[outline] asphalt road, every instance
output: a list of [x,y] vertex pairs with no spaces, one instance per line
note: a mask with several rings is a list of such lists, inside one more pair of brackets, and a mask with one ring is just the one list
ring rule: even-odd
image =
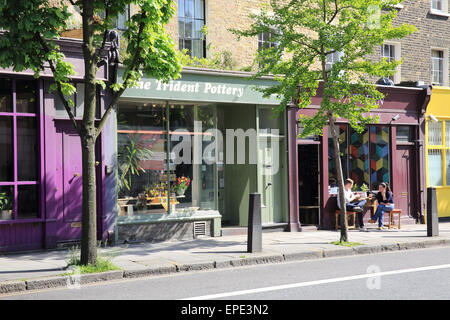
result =
[[122,299],[198,299],[202,300],[211,299],[241,300],[252,299],[284,300],[357,299],[369,300],[374,299],[450,299],[450,248],[437,248],[387,253],[274,264],[270,264],[208,271],[181,273],[167,276],[127,280],[82,286],[78,289],[58,289],[4,296],[0,299]]

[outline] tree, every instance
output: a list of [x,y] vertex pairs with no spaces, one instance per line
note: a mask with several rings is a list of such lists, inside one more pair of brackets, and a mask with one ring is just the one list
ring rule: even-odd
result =
[[[174,13],[175,0],[81,0],[57,1],[35,0],[0,0],[0,27],[6,30],[0,40],[0,66],[4,68],[11,67],[18,72],[28,69],[34,71],[36,78],[44,69],[44,64],[48,63],[54,77],[54,83],[51,87],[61,99],[69,117],[81,140],[82,152],[82,175],[83,173],[81,265],[96,264],[97,258],[96,212],[95,144],[108,117],[126,88],[135,85],[142,75],[142,71],[149,76],[165,81],[179,76],[181,69],[172,40],[165,32],[164,28]],[[84,81],[85,89],[84,115],[81,122],[75,120],[72,110],[74,102],[69,98],[76,90],[70,78],[75,74],[73,65],[64,60],[64,55],[54,40],[60,38],[60,32],[66,30],[66,23],[72,15],[69,10],[69,5],[78,7],[82,20],[83,37],[82,43],[85,71]],[[128,39],[127,58],[122,62],[125,67],[122,83],[105,83],[96,79],[97,70],[105,63],[103,58],[108,47],[109,30],[114,29],[114,24],[119,14],[125,11],[128,5],[134,5],[138,10],[126,23],[127,29],[122,35]],[[96,91],[99,86],[112,91],[112,98],[100,121],[95,122],[96,99]]]
[[[351,127],[361,132],[367,124],[379,120],[375,117],[367,116],[369,111],[378,107],[384,95],[376,89],[373,78],[393,75],[401,61],[387,62],[385,58],[380,61],[372,61],[368,58],[376,46],[382,45],[385,40],[402,38],[415,31],[415,27],[405,24],[395,27],[392,22],[398,12],[392,7],[403,0],[269,0],[269,5],[263,7],[259,14],[252,14],[253,22],[247,30],[231,30],[239,37],[255,37],[262,33],[270,33],[270,42],[277,43],[277,46],[269,46],[258,51],[256,61],[260,67],[254,78],[272,73],[278,83],[272,87],[258,89],[267,97],[275,93],[281,100],[280,105],[276,110],[276,114],[283,110],[292,102],[297,103],[300,109],[310,105],[312,97],[316,95],[320,84],[323,89],[323,95],[320,107],[315,115],[310,117],[303,116],[299,120],[304,127],[303,136],[314,134],[322,135],[324,126],[329,126],[333,140],[340,199],[341,215],[341,232],[340,241],[348,241],[343,178],[339,144],[335,123],[338,118],[347,119]],[[334,54],[340,57],[334,64],[327,64],[328,58]]]

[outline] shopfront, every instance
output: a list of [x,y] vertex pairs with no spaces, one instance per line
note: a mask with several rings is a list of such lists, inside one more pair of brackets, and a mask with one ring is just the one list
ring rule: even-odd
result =
[[438,217],[450,217],[450,107],[450,88],[446,87],[433,87],[433,91],[426,115],[426,159],[427,163],[426,168],[427,186],[436,187],[437,192],[438,212]]
[[[0,70],[0,252],[46,248],[53,248],[62,243],[79,241],[81,236],[81,152],[80,141],[61,103],[49,90],[52,81],[51,72],[47,69],[39,79],[35,79],[31,71],[16,73],[9,70]],[[114,206],[105,200],[115,188],[115,178],[104,170],[106,166],[113,167],[111,150],[105,149],[105,137],[103,133],[97,142],[98,154],[98,188],[99,192],[98,233],[99,241],[108,238],[108,231],[114,231]],[[81,42],[74,40],[62,40],[58,42],[69,61],[73,63],[78,74],[75,83],[82,77],[83,67]],[[81,119],[83,110],[83,87],[79,82],[74,97],[76,104],[74,112],[77,119]],[[108,92],[99,92],[99,115],[108,96]],[[99,78],[106,80],[107,71],[101,68]],[[110,129],[108,124],[105,132]]]
[[[363,133],[358,133],[343,119],[338,119],[339,139],[344,178],[351,178],[355,183],[356,190],[360,191],[366,187],[371,191],[376,191],[380,182],[388,182],[393,190],[395,206],[402,209],[402,223],[421,221],[425,210],[425,183],[424,170],[425,132],[424,115],[431,92],[431,89],[378,86],[379,90],[387,96],[379,104],[379,108],[372,111],[371,115],[380,117],[379,122],[367,126]],[[291,224],[297,222],[297,228],[312,226],[317,228],[332,229],[335,225],[336,196],[338,192],[333,143],[328,128],[324,128],[323,136],[313,136],[301,139],[297,137],[302,128],[298,126],[298,119],[301,114],[313,116],[321,102],[320,94],[312,99],[311,107],[301,110],[292,105],[288,110],[289,132],[289,174],[292,178],[289,182],[289,192],[292,196],[290,214]],[[370,219],[370,213],[365,212],[365,220]]]
[[146,77],[135,87],[126,90],[118,104],[117,115],[118,192],[119,209],[117,223],[119,241],[162,241],[172,239],[191,239],[199,235],[220,236],[222,225],[247,226],[249,193],[261,192],[263,204],[263,224],[287,223],[287,207],[286,178],[285,139],[284,135],[285,117],[283,113],[277,118],[272,118],[272,108],[278,104],[277,98],[264,99],[260,93],[254,90],[253,85],[264,86],[272,84],[272,78],[249,81],[247,73],[192,69],[184,69],[181,79],[164,83]]

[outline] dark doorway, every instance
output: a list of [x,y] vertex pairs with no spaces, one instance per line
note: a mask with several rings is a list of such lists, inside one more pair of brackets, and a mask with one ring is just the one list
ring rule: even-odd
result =
[[320,217],[320,200],[319,195],[320,186],[319,154],[319,144],[310,144],[306,145],[298,145],[298,172],[299,182],[299,217],[301,225],[319,225]]

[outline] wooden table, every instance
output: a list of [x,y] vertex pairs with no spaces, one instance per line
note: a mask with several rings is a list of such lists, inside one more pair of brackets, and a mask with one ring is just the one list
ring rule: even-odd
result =
[[[158,196],[156,197],[146,197],[147,202],[147,206],[152,206],[159,205],[163,206],[163,207],[167,213],[168,209],[167,196]],[[174,205],[174,209],[177,204],[179,204],[179,201],[178,203],[177,198],[183,198],[186,196],[182,195],[180,196],[171,196],[170,199],[170,204],[173,205]]]

